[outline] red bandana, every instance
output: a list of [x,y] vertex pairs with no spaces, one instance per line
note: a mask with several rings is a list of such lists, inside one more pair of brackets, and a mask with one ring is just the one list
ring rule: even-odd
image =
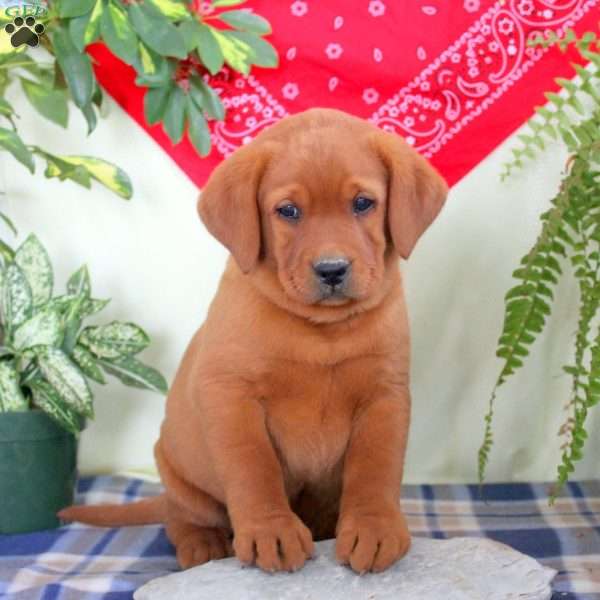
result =
[[89,49],[97,62],[96,73],[100,82],[125,110],[154,138],[198,186],[202,186],[216,164],[263,129],[288,114],[318,106],[338,108],[368,119],[385,129],[401,135],[436,165],[451,184],[455,183],[528,118],[536,105],[544,103],[543,92],[556,89],[554,77],[571,77],[574,54],[528,47],[526,42],[536,34],[573,27],[578,33],[597,29],[599,0],[347,0],[343,2],[308,0],[252,0],[245,5],[269,19],[274,29],[269,39],[281,55],[279,69],[256,69],[246,78],[226,69],[209,80],[221,95],[227,110],[225,121],[212,124],[213,149],[208,158],[200,159],[187,139],[174,147],[159,126],[148,127],[143,120],[143,90],[135,86],[133,69],[120,62],[103,46],[97,44]]

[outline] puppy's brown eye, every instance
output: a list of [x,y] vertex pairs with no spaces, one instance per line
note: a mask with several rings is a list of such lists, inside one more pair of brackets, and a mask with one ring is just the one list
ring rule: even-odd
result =
[[359,196],[354,199],[353,204],[353,212],[356,214],[363,214],[367,212],[375,205],[375,201],[363,196]]
[[291,203],[288,203],[276,209],[280,216],[286,219],[291,220],[297,220],[300,218],[301,212],[299,208],[295,205]]

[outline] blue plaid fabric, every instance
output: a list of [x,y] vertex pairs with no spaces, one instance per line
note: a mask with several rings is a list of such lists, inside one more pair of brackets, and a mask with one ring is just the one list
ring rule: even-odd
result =
[[[489,484],[484,487],[486,502],[482,501],[476,485],[407,485],[403,487],[402,504],[413,535],[440,538],[463,536],[486,536],[509,545],[559,571],[555,579],[553,600],[600,599],[600,481],[571,482],[551,508],[547,502],[548,484]],[[177,570],[174,552],[161,526],[152,526],[105,529],[73,524],[56,530],[22,535],[0,536],[0,597],[15,600],[123,600],[132,598],[133,591],[149,580]],[[86,477],[79,480],[79,503],[125,502],[160,493],[161,485],[123,477]]]

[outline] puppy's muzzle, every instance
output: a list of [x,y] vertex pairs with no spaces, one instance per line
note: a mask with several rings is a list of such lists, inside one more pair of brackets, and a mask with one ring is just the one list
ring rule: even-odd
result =
[[350,261],[343,257],[330,257],[318,259],[312,266],[322,295],[325,298],[333,296],[343,296],[350,275],[351,267]]

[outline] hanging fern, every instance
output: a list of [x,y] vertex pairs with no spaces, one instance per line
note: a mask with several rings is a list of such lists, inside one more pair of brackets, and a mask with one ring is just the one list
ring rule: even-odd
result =
[[556,484],[552,490],[551,503],[574,469],[574,462],[581,459],[588,434],[585,427],[588,410],[600,401],[600,326],[595,320],[600,304],[600,50],[595,34],[589,33],[578,39],[572,30],[568,30],[562,40],[553,35],[543,40],[534,40],[534,44],[546,46],[557,44],[562,51],[573,45],[590,64],[586,68],[574,65],[578,77],[574,80],[556,79],[562,92],[545,94],[550,105],[535,108],[536,115],[528,123],[529,132],[519,136],[524,146],[513,150],[513,160],[504,165],[503,179],[522,166],[524,157],[534,159],[550,140],[563,140],[570,153],[565,176],[549,210],[541,216],[541,231],[533,247],[522,259],[512,276],[519,282],[506,294],[504,322],[496,355],[504,361],[491,395],[485,421],[484,439],[478,454],[479,481],[483,481],[493,442],[492,423],[498,389],[522,366],[531,346],[543,330],[551,311],[555,287],[565,268],[570,265],[579,288],[580,302],[573,363],[562,368],[572,379],[570,397],[565,407],[569,414],[558,432],[564,439]]
[[578,77],[575,81],[557,77],[555,81],[560,88],[559,93],[548,92],[544,95],[548,101],[548,105],[535,107],[535,115],[527,123],[528,131],[517,136],[523,143],[522,147],[512,149],[513,159],[503,165],[502,180],[506,179],[514,170],[523,167],[525,158],[534,159],[540,151],[545,149],[547,144],[561,139],[571,152],[575,152],[580,144],[590,143],[594,138],[594,131],[589,129],[585,121],[579,123],[576,117],[585,115],[585,103],[591,99],[595,106],[600,105],[600,93],[595,84],[600,77],[600,59],[596,35],[590,31],[578,39],[573,30],[568,29],[562,39],[552,32],[545,38],[539,37],[532,40],[529,45],[545,47],[557,45],[564,54],[570,46],[574,46],[585,61],[589,61],[590,65],[586,69],[577,63],[571,63]]

